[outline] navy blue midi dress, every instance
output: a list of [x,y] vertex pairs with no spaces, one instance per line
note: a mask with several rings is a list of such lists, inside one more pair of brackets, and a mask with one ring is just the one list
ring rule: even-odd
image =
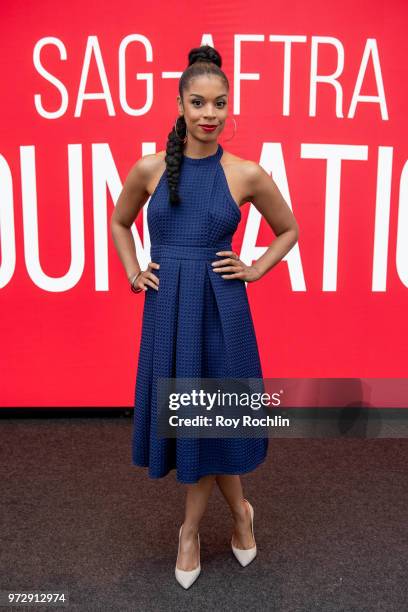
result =
[[180,204],[172,205],[168,198],[167,169],[163,173],[148,203],[147,220],[151,244],[150,260],[160,264],[160,269],[152,269],[160,281],[158,291],[150,286],[144,294],[145,298],[135,391],[132,443],[132,465],[147,467],[150,478],[164,477],[174,468],[178,482],[193,484],[207,474],[241,474],[253,470],[266,458],[269,438],[159,438],[157,434],[157,377],[205,377],[262,378],[262,371],[253,322],[247,296],[245,281],[238,279],[226,279],[212,269],[211,262],[224,258],[215,254],[220,250],[232,250],[232,239],[241,218],[241,211],[232,197],[220,160],[224,151],[219,143],[216,153],[200,159],[183,156],[180,172],[179,184]]

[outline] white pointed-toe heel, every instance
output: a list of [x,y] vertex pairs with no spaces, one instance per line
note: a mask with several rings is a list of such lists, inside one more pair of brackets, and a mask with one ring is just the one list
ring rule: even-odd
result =
[[[193,584],[198,577],[201,571],[200,556],[200,538],[198,533],[197,535],[198,539],[199,553],[199,563],[197,567],[192,570],[182,570],[177,567],[177,561],[176,559],[175,576],[180,585],[187,589]],[[183,525],[181,525],[179,532],[179,541],[177,559],[179,554],[181,533]]]
[[[233,546],[231,537],[231,547],[234,554],[236,558],[243,567],[247,566],[255,557],[257,553],[257,548],[256,543],[252,548],[246,549],[240,549]],[[253,538],[255,543],[253,524],[254,511],[252,506],[247,499],[243,499],[248,505],[250,510],[251,520],[251,529]]]

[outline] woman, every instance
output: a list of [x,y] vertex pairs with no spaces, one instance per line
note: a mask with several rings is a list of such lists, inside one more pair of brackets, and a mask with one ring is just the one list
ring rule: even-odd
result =
[[[178,582],[186,589],[195,581],[201,571],[199,527],[215,480],[231,510],[234,526],[231,542],[232,551],[241,565],[247,565],[257,555],[253,530],[253,506],[244,498],[239,474],[251,471],[266,459],[269,438],[187,439],[159,438],[157,430],[157,377],[262,377],[258,349],[244,282],[255,282],[279,262],[298,240],[298,228],[295,218],[271,177],[256,162],[244,160],[223,150],[217,140],[227,121],[229,85],[221,66],[221,54],[207,45],[190,50],[188,66],[180,78],[178,102],[179,117],[168,137],[166,151],[141,157],[130,170],[111,219],[112,237],[133,291],[145,293],[142,333],[136,382],[132,458],[133,464],[148,467],[150,477],[159,478],[176,468],[177,480],[187,485],[185,517],[179,531],[179,545],[175,573]],[[241,218],[240,206],[250,200],[265,218],[276,235],[274,242],[253,265],[246,266],[231,249],[231,240]],[[141,270],[135,255],[135,247],[130,228],[150,195],[147,218],[151,243],[151,261],[145,271]]]

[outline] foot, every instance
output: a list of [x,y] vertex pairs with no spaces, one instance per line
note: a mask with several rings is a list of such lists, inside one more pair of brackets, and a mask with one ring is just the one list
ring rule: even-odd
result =
[[181,530],[180,543],[176,566],[179,570],[190,571],[197,568],[200,560],[199,556],[198,533],[196,529],[186,527],[184,524]]
[[248,503],[243,499],[240,506],[234,516],[234,528],[232,536],[232,544],[235,548],[244,549],[248,549],[255,546],[255,541],[252,535],[251,524],[251,517]]

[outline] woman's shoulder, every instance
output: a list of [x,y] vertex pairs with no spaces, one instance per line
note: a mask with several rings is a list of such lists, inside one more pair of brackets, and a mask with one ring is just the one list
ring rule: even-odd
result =
[[146,178],[146,182],[147,190],[150,195],[154,192],[160,180],[160,179],[166,168],[165,155],[166,157],[166,149],[158,152],[142,156],[137,162],[141,167]]
[[229,168],[232,171],[237,173],[250,178],[255,172],[256,174],[258,168],[260,168],[259,164],[255,161],[243,158],[229,152],[223,149],[223,154],[221,160],[222,165]]
[[143,155],[137,162],[142,165],[146,171],[153,170],[153,171],[159,167],[165,165],[165,161],[166,151],[164,150],[159,152]]
[[221,161],[231,192],[239,207],[249,199],[254,182],[256,182],[258,174],[262,169],[260,165],[254,161],[237,156],[223,149],[223,153]]

